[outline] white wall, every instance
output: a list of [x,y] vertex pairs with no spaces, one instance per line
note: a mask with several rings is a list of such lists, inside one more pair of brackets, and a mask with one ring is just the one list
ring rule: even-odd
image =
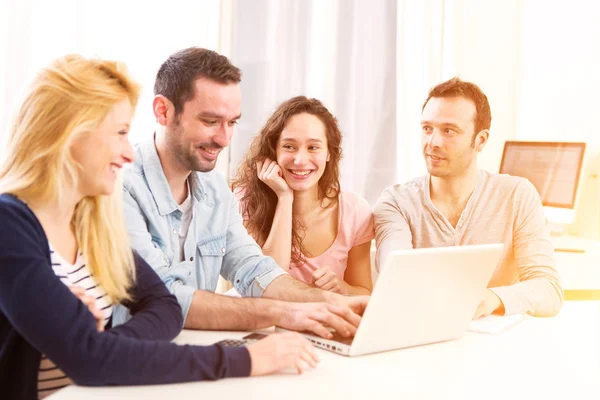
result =
[[[171,0],[168,4],[157,0],[135,1],[106,0],[100,1],[71,0],[0,0],[0,58],[0,125],[3,135],[22,91],[39,68],[44,66],[56,58],[69,53],[80,53],[84,55],[123,60],[127,65],[132,75],[143,87],[132,126],[131,141],[135,143],[148,137],[154,131],[155,121],[152,111],[153,85],[156,73],[160,65],[171,53],[189,46],[200,46],[218,51],[221,43],[221,7],[227,0],[203,0],[199,1]],[[227,156],[222,161],[227,162]]]
[[343,190],[357,192],[374,204],[383,189],[395,181],[396,104],[395,81],[396,0],[369,2],[358,0],[337,0],[333,1],[311,0],[257,0],[251,1],[239,0],[234,2],[235,8],[232,41],[232,61],[242,69],[244,76],[242,82],[242,118],[231,147],[233,173],[247,151],[250,141],[259,131],[279,103],[294,96],[301,95],[318,98],[337,117],[343,136],[343,158],[341,164],[341,183]]
[[497,1],[465,0],[455,0],[454,4],[453,33],[450,37],[454,39],[447,44],[452,55],[448,71],[454,69],[462,79],[474,82],[479,85],[488,97],[492,113],[492,122],[489,141],[479,158],[479,166],[490,171],[498,171],[502,153],[504,141],[515,137],[516,121],[518,113],[517,100],[519,77],[519,62],[520,0]]
[[520,91],[519,100],[520,115],[517,132],[517,139],[585,141],[596,147],[600,147],[600,128],[597,123],[600,112],[600,25],[598,21],[600,15],[598,3],[586,0],[556,1],[543,1],[529,0],[523,4],[523,25],[521,45]]
[[586,151],[588,157],[580,184],[579,201],[575,223],[568,228],[569,233],[596,238],[600,237],[600,184],[598,174],[600,170],[600,127],[597,122],[600,111],[600,38],[600,8],[597,2],[583,0],[557,1],[529,0],[523,3],[522,16],[520,79],[518,102],[519,116],[517,124],[516,139],[539,141],[582,141],[588,144]]
[[[586,140],[594,152],[600,153],[600,134],[595,124],[600,102],[600,47],[596,44],[600,36],[598,2],[583,0],[504,0],[398,0],[397,72],[397,180],[402,181],[424,172],[418,136],[421,104],[431,86],[455,75],[478,83],[489,97],[493,116],[490,142],[480,157],[480,166],[493,171],[498,169],[504,140]],[[333,83],[340,69],[334,50],[350,38],[330,34],[339,31],[337,13],[348,12],[347,2],[313,2],[308,16],[294,14],[294,7],[274,1],[254,2],[252,6],[242,2],[245,11],[233,25],[224,24],[223,4],[231,6],[232,0],[171,1],[168,6],[157,0],[144,1],[26,0],[0,0],[0,137],[4,134],[11,110],[23,87],[38,68],[60,55],[72,52],[124,60],[144,88],[132,129],[132,141],[137,141],[149,135],[155,127],[150,107],[154,75],[160,63],[172,52],[193,44],[227,52],[230,46],[222,40],[241,26],[249,25],[255,36],[263,39],[246,48],[236,50],[259,62],[244,63],[246,100],[256,100],[262,89],[249,81],[256,74],[277,80],[278,84],[264,87],[262,95],[280,100],[298,90],[323,98],[333,109],[337,108]],[[290,43],[302,43],[303,37],[287,37],[283,26],[279,35],[265,35],[272,28],[259,24],[267,7],[290,8],[290,22],[301,16],[311,21],[307,39],[311,49],[289,48]],[[281,54],[292,57],[307,53],[307,59],[293,62],[299,70],[275,69],[262,55],[271,49],[287,47]],[[271,110],[269,105],[255,118],[247,112],[247,131],[256,131]]]

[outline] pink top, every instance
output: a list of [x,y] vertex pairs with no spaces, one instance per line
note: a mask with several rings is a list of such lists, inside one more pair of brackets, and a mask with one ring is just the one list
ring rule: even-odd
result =
[[345,271],[347,267],[348,253],[354,247],[371,241],[375,237],[373,218],[371,207],[363,198],[356,194],[351,192],[341,192],[339,198],[339,208],[338,229],[337,236],[332,244],[325,252],[318,256],[310,258],[306,258],[304,264],[299,266],[292,264],[290,266],[289,273],[297,279],[307,283],[311,282],[312,273],[319,268],[325,266],[329,266],[336,274],[340,279],[344,278]]

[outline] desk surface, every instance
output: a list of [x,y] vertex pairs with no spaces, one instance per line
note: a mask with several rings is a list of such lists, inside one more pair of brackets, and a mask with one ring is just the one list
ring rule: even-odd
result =
[[[557,317],[548,319],[530,318],[505,333],[496,336],[470,333],[458,340],[348,359],[319,349],[321,363],[317,368],[302,375],[285,374],[256,378],[226,379],[222,381],[136,387],[89,388],[73,386],[56,393],[51,400],[82,399],[213,399],[224,398],[253,399],[344,398],[384,398],[469,399],[510,397],[519,399],[534,396],[530,398],[572,398],[578,394],[585,394],[589,398],[600,398],[600,302],[567,302]],[[246,333],[232,332],[183,331],[176,339],[177,343],[200,344],[211,344],[221,339],[242,337]]]

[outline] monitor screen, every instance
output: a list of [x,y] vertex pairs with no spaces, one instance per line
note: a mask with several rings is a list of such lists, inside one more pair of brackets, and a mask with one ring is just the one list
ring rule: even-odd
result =
[[541,198],[543,205],[547,207],[565,208],[574,209],[576,197],[586,144],[582,143],[556,142],[534,142],[506,141],[499,173],[506,173],[511,175],[525,177],[535,186]]

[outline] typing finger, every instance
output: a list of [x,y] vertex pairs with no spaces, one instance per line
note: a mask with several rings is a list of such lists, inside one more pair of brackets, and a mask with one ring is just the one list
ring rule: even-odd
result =
[[300,355],[302,361],[306,364],[312,368],[316,367],[318,362],[307,350],[303,350]]
[[347,337],[354,335],[356,331],[356,328],[343,318],[331,312],[325,313],[319,313],[313,318],[331,327],[342,336]]
[[329,311],[343,319],[355,327],[359,325],[361,320],[361,316],[352,311],[349,307],[340,306],[332,305],[328,305]]
[[304,345],[306,351],[314,361],[314,362],[318,363],[321,361],[320,360],[314,346],[308,341],[306,341]]
[[317,320],[313,319],[308,319],[308,320],[302,329],[308,330],[321,337],[329,339],[333,337],[333,335],[330,330]]

